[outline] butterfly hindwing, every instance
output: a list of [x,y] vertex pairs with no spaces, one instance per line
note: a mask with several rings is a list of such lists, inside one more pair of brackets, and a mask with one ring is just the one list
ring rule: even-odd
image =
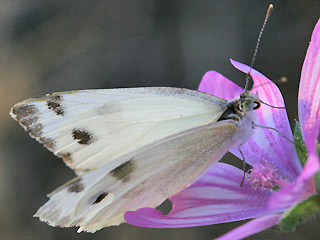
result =
[[124,212],[132,211],[142,207],[157,207],[166,199],[189,185],[200,175],[222,157],[235,142],[237,138],[238,128],[233,120],[229,120],[210,124],[181,132],[156,141],[130,153],[126,154],[104,164],[98,168],[82,175],[65,184],[52,193],[48,202],[38,210],[35,216],[39,217],[41,221],[47,221],[50,225],[63,227],[80,226],[79,231],[85,231],[94,232],[106,226],[118,225],[124,221]]
[[65,163],[79,174],[92,170],[110,161],[153,142],[171,135],[216,121],[226,108],[227,101],[211,95],[191,90],[174,88],[127,88],[122,89],[86,90],[56,93],[39,98],[28,99],[15,105],[11,110],[11,114],[29,133],[33,137],[55,154],[63,159]]

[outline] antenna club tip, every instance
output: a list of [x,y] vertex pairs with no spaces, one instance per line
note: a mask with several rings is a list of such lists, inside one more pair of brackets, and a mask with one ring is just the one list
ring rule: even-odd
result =
[[270,4],[268,8],[267,15],[268,16],[272,13],[273,9],[273,4]]

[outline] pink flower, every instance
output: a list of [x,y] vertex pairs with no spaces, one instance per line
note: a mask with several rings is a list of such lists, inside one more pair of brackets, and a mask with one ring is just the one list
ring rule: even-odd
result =
[[[320,125],[320,19],[314,30],[302,69],[299,91],[298,105],[301,130],[306,146],[308,154],[307,161],[303,169],[298,158],[294,145],[274,131],[268,129],[256,128],[254,135],[246,144],[241,147],[247,162],[253,167],[247,176],[243,187],[239,187],[244,171],[224,163],[219,163],[193,184],[176,195],[170,198],[174,206],[168,215],[164,215],[158,210],[151,208],[143,208],[133,212],[127,212],[124,217],[128,223],[138,226],[156,228],[178,228],[214,224],[256,218],[217,239],[221,240],[232,239],[241,239],[261,231],[279,223],[282,217],[282,213],[316,193],[313,175],[319,170],[319,159],[316,148]],[[204,75],[199,87],[199,91],[207,92],[225,99],[232,99],[240,95],[242,89],[215,71],[210,71]],[[287,115],[285,109],[276,109],[263,105],[258,111],[258,124],[275,128],[292,140],[292,135]],[[267,78],[256,70],[252,70],[251,75],[254,81],[253,93],[258,92],[259,98],[263,101],[274,106],[284,106],[284,102],[278,88]],[[232,64],[242,72],[248,73],[249,67],[241,63],[231,60]],[[241,159],[239,151],[235,148],[230,151]]]

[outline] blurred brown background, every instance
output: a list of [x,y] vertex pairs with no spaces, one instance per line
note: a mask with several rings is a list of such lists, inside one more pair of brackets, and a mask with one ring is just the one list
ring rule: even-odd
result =
[[[270,1],[224,0],[185,1],[135,0],[130,1],[70,0],[0,0],[0,182],[0,239],[211,239],[224,233],[242,223],[232,223],[185,229],[149,229],[130,226],[126,224],[101,230],[95,234],[76,233],[76,228],[68,229],[53,228],[31,217],[47,199],[46,194],[50,192],[74,176],[73,172],[60,160],[27,135],[19,125],[8,116],[10,107],[17,102],[33,96],[39,96],[52,92],[78,89],[144,86],[172,86],[196,89],[204,72],[215,69],[243,87],[245,76],[233,68],[229,62],[229,57],[245,63],[250,63],[259,31]],[[297,1],[282,0],[273,2],[275,9],[265,31],[254,67],[275,81],[285,76],[289,81],[279,86],[284,95],[291,123],[297,116],[297,94],[301,68],[310,37],[314,26],[320,16],[320,4],[319,0]],[[318,220],[302,225],[296,232],[288,234],[269,231],[249,238],[250,239],[319,239],[320,231]]]

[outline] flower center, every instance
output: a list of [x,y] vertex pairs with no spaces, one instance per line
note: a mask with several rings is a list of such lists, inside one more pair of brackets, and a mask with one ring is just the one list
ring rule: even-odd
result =
[[246,183],[247,183],[254,189],[268,190],[272,191],[276,189],[275,188],[279,187],[282,178],[281,177],[278,173],[278,169],[275,167],[270,163],[258,163],[254,165],[253,164],[253,168],[249,170],[249,174],[246,179]]

